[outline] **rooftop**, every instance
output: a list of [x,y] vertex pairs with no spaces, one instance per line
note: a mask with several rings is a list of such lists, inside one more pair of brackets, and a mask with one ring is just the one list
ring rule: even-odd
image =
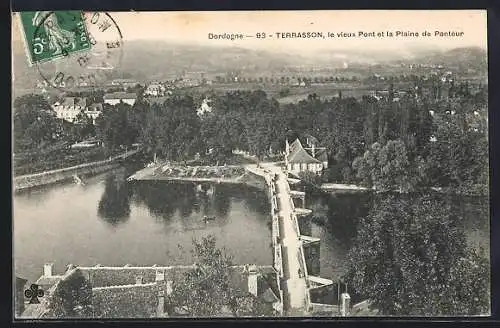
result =
[[298,139],[295,140],[290,147],[290,153],[288,157],[288,162],[291,163],[321,163],[319,160],[311,156],[302,146],[302,145]]
[[95,104],[91,104],[87,109],[89,111],[102,111],[103,109],[103,104],[101,103],[93,103]]
[[103,99],[136,99],[137,97],[138,96],[134,93],[119,92],[115,92],[113,93],[109,93],[104,95]]
[[116,79],[111,82],[113,83],[136,83],[138,82],[132,79]]
[[[145,318],[158,317],[157,311],[160,291],[166,294],[169,288],[169,282],[174,282],[183,279],[183,275],[195,267],[191,265],[186,266],[114,267],[97,266],[93,267],[79,267],[69,266],[66,272],[62,275],[47,277],[43,276],[36,282],[43,286],[48,295],[39,304],[29,305],[23,313],[22,318],[48,318],[52,316],[51,307],[51,296],[63,280],[68,279],[76,272],[81,273],[84,279],[91,287],[93,310],[93,317],[100,318]],[[276,274],[272,266],[245,266],[241,265],[231,267],[229,275],[230,285],[236,293],[241,310],[241,315],[245,315],[249,310],[254,299],[249,290],[249,274],[256,274],[257,280],[257,299],[271,309],[274,302],[280,301],[276,280]],[[221,316],[232,316],[228,308]]]
[[62,102],[57,102],[53,105],[55,106],[74,107],[83,107],[83,108],[87,107],[87,100],[86,98],[74,97],[65,97]]

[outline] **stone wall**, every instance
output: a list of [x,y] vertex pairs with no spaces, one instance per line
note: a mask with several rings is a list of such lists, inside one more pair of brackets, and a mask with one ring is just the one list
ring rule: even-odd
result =
[[20,176],[14,178],[14,188],[16,192],[35,187],[66,181],[72,179],[74,175],[85,176],[93,175],[107,171],[119,166],[119,164],[115,162],[103,161],[101,162],[97,162],[85,164],[73,167],[55,170],[29,175]]
[[154,283],[150,284],[123,286],[118,286],[102,288],[94,288],[92,292],[93,298],[94,318],[151,318],[157,316],[158,299],[158,286]]

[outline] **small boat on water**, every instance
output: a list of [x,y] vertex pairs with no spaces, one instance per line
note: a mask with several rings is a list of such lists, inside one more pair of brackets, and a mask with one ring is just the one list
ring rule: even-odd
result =
[[214,216],[206,216],[206,214],[203,218],[203,220],[206,224],[206,222],[215,220],[217,218]]
[[85,185],[85,184],[82,179],[75,174],[73,177],[75,183],[79,185]]

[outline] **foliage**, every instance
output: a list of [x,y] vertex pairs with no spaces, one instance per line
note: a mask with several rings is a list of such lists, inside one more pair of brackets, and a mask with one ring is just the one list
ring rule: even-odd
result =
[[61,280],[51,296],[50,309],[51,317],[62,318],[88,318],[92,317],[92,288],[90,284],[78,268],[77,270]]
[[81,111],[75,118],[74,123],[71,130],[71,134],[76,141],[81,141],[94,136],[96,132],[95,129],[92,118],[86,115]]
[[17,151],[39,147],[46,143],[52,142],[56,137],[56,133],[58,129],[58,123],[55,114],[45,99],[39,95],[28,94],[17,98],[14,102],[14,149]]
[[119,146],[124,145],[130,146],[134,141],[137,135],[137,131],[134,130],[129,122],[129,118],[131,106],[127,104],[121,103],[114,106],[104,106],[102,115],[99,116],[96,120],[96,130],[97,136],[102,142],[108,151],[112,151],[118,148]]
[[105,179],[105,188],[100,200],[99,199],[97,214],[111,225],[115,226],[125,221],[129,217],[131,209],[130,208],[130,191],[124,183],[111,174]]
[[464,119],[458,112],[454,115],[445,112],[436,114],[433,124],[436,141],[431,144],[429,153],[430,171],[430,178],[439,186],[452,186],[460,188],[462,190],[473,188],[477,185],[488,186],[488,160],[489,156],[488,151],[488,140],[487,135],[484,130],[479,129],[476,131],[472,128],[465,125]]
[[187,272],[182,280],[174,282],[172,293],[166,301],[170,309],[177,309],[186,313],[190,316],[201,317],[206,317],[219,316],[227,309],[235,316],[246,314],[249,309],[253,315],[261,315],[265,307],[253,295],[243,292],[239,286],[232,285],[231,273],[232,259],[224,250],[216,248],[216,238],[211,235],[199,241],[193,240],[194,247],[193,254],[196,259],[196,263],[195,268]]
[[424,172],[423,171],[425,164],[421,162],[420,158],[416,159],[414,163],[410,163],[405,145],[402,141],[398,140],[394,141],[392,140],[383,145],[375,142],[368,151],[361,157],[356,158],[353,163],[353,168],[357,173],[356,177],[360,179],[362,184],[369,187],[373,187],[378,191],[385,191],[398,190],[402,192],[409,192],[414,190]]
[[15,162],[14,171],[15,175],[19,175],[28,174],[78,165],[108,159],[102,148],[98,148],[82,149],[83,150],[58,149],[41,153],[29,154],[25,156],[15,158]]
[[[202,158],[209,154],[214,163],[223,163],[237,149],[255,155],[261,159],[279,154],[283,151],[286,137],[308,134],[316,137],[327,150],[329,168],[324,176],[331,181],[353,183],[357,177],[364,184],[383,190],[399,189],[404,192],[423,187],[443,187],[455,190],[485,190],[488,183],[488,160],[486,87],[480,86],[474,93],[469,84],[447,85],[436,79],[427,80],[415,75],[390,78],[389,84],[381,86],[387,90],[388,95],[380,97],[365,96],[360,99],[349,97],[322,98],[314,93],[298,103],[281,105],[261,90],[249,91],[216,92],[212,90],[178,90],[162,104],[150,104],[140,99],[131,107],[127,105],[105,106],[104,113],[97,119],[96,134],[103,142],[108,152],[138,142],[143,144],[147,154],[171,160],[189,160],[199,153]],[[89,124],[73,128],[70,133],[58,126],[50,116],[50,108],[43,98],[31,95],[15,99],[15,147],[20,148],[41,147],[61,134],[83,138],[93,135]],[[197,116],[197,109],[203,100],[208,98],[213,111]],[[408,87],[403,95],[399,93],[397,81],[404,81]],[[424,94],[423,89],[431,90],[430,95]],[[334,81],[333,77],[323,79]]]
[[430,196],[424,196],[412,201],[385,194],[382,199],[376,200],[370,214],[359,223],[356,240],[348,255],[348,268],[345,279],[355,292],[364,296],[373,302],[373,306],[386,315],[415,315],[419,316],[484,314],[489,313],[489,262],[482,254],[474,252],[467,247],[465,235],[460,218],[452,214],[449,202],[433,200]]
[[308,171],[304,171],[306,172],[301,172],[298,174],[301,180],[305,181],[305,182],[316,186],[320,186],[322,184],[323,180],[321,176],[312,172]]

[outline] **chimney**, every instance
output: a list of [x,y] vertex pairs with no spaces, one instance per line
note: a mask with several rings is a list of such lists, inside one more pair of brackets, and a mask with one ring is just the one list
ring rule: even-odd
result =
[[158,293],[158,298],[157,315],[158,317],[162,317],[164,314],[165,306],[165,302],[164,291],[162,290],[161,289]]
[[166,289],[167,295],[170,295],[172,293],[173,289],[172,285],[173,283],[173,281],[169,280],[168,279]]
[[350,295],[347,293],[342,293],[341,296],[341,306],[340,310],[341,312],[341,316],[346,316],[349,314],[350,310]]
[[315,146],[313,142],[312,147],[312,157],[316,158],[315,157]]
[[258,294],[258,289],[257,268],[255,265],[251,265],[248,269],[248,288],[249,292],[255,296],[259,295]]
[[165,279],[165,271],[163,270],[158,270],[157,268],[156,273],[155,281],[157,282],[166,280]]
[[143,277],[141,276],[136,276],[136,283],[134,284],[139,285],[141,285],[143,282]]
[[46,277],[51,277],[52,275],[53,264],[51,263],[48,263],[44,264],[43,276]]

